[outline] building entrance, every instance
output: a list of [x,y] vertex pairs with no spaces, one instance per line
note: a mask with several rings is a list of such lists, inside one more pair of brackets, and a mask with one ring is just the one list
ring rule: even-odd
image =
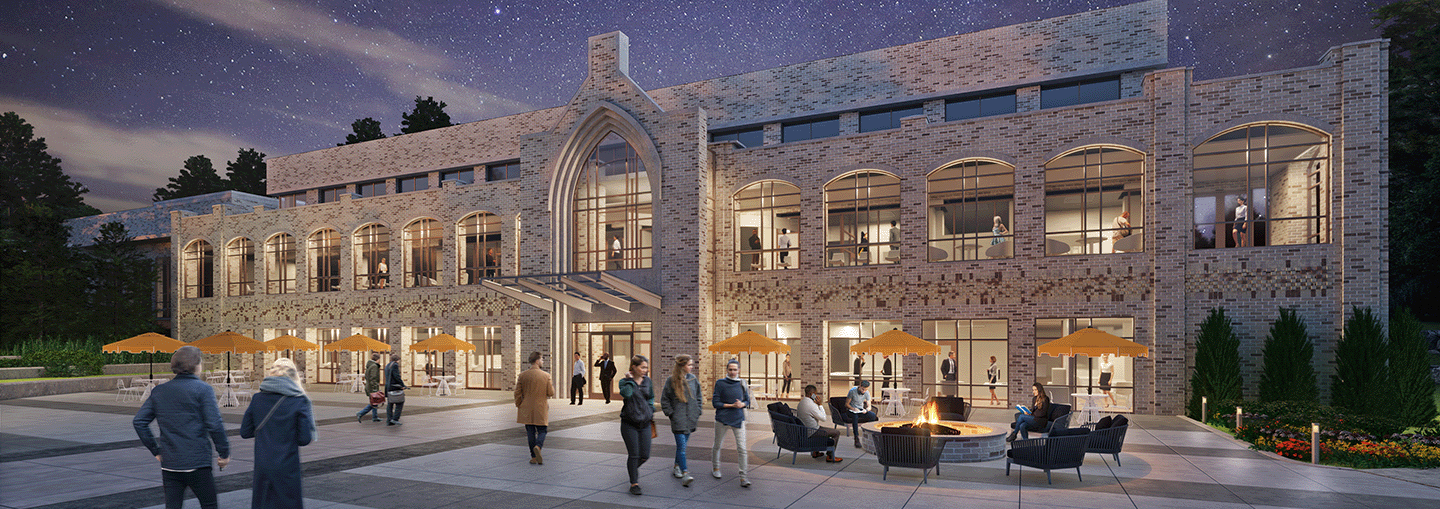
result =
[[[651,322],[622,322],[618,323],[574,323],[573,345],[574,351],[580,353],[587,366],[586,370],[587,390],[590,398],[603,398],[606,388],[602,386],[599,377],[600,368],[595,365],[602,353],[610,353],[617,371],[616,380],[610,383],[611,399],[618,398],[617,386],[618,381],[629,367],[629,360],[632,355],[641,355],[651,358]],[[652,359],[651,366],[653,371],[656,362]],[[650,378],[655,379],[653,372]],[[568,388],[568,380],[564,385]]]

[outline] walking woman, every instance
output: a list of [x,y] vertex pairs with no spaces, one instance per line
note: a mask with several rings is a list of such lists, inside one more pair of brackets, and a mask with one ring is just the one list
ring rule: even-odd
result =
[[303,502],[299,447],[307,445],[317,437],[311,402],[300,383],[294,362],[287,358],[280,358],[272,363],[244,415],[240,431],[241,438],[254,438],[254,467],[252,487],[252,507],[277,508],[302,508]]
[[692,372],[695,364],[689,355],[680,355],[675,358],[675,363],[669,380],[662,391],[661,400],[661,410],[670,420],[676,446],[676,459],[673,475],[682,480],[682,486],[689,487],[694,477],[688,472],[687,455],[687,446],[690,435],[697,429],[698,421],[702,413],[701,390],[698,379]]
[[390,357],[391,362],[386,368],[387,426],[401,425],[400,417],[403,410],[405,394],[404,390],[409,388],[400,377],[400,355],[392,353]]
[[638,469],[648,459],[653,435],[653,410],[654,394],[650,379],[647,375],[649,370],[648,358],[640,355],[631,357],[630,368],[618,385],[623,404],[621,411],[621,432],[627,451],[627,469],[631,485],[629,491],[633,495],[641,495],[642,491],[638,483],[639,474]]

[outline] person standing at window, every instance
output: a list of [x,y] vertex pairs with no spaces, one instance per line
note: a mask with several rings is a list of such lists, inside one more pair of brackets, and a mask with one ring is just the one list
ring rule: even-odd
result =
[[542,451],[548,430],[548,399],[556,394],[551,382],[551,375],[541,369],[542,354],[536,350],[530,354],[528,360],[531,368],[519,375],[514,392],[514,399],[517,410],[517,422],[525,426],[528,447],[531,457],[530,464],[543,465]]
[[1001,216],[996,215],[993,219],[992,234],[993,235],[991,245],[996,245],[1006,241],[1002,236],[1009,234],[1009,231],[1003,223]]
[[1116,406],[1116,400],[1111,392],[1112,388],[1111,383],[1114,367],[1111,356],[1108,353],[1101,356],[1100,365],[1100,376],[1098,384],[1102,391],[1105,395],[1106,407]]
[[790,354],[786,354],[782,365],[783,383],[781,392],[788,397],[792,381],[792,374]]
[[763,249],[762,241],[757,231],[753,231],[751,235],[748,239],[748,245],[750,250],[755,251],[751,256],[751,269],[756,270],[762,267],[761,257],[762,255],[759,251]]
[[485,256],[485,277],[495,277],[499,275],[499,258],[494,248],[487,248]]
[[987,386],[988,384],[992,404],[999,405],[1000,401],[995,393],[995,387],[999,385],[1000,369],[996,356],[990,356],[990,364],[987,370]]
[[951,351],[941,365],[942,380],[947,383],[945,389],[947,394],[953,396],[957,389],[954,384],[958,381],[958,363],[956,353]]
[[1235,211],[1234,226],[1232,230],[1232,236],[1233,242],[1236,247],[1246,247],[1247,237],[1249,208],[1246,198],[1242,196],[1236,198],[1237,204]]
[[893,366],[890,354],[885,354],[883,358],[882,371],[883,380],[882,389],[890,388],[893,372]]
[[622,244],[618,235],[612,237],[610,260],[611,258],[610,269],[615,270],[622,268]]
[[862,354],[857,353],[853,363],[854,382],[859,385],[863,372],[863,368],[866,363]]
[[385,288],[388,280],[388,270],[387,259],[382,257],[378,262],[376,272],[372,286],[376,288]]
[[868,232],[862,231],[860,234],[859,243],[859,247],[857,250],[857,257],[860,264],[868,264],[870,260],[868,246],[869,243]]
[[893,252],[898,252],[900,248],[899,244],[900,240],[900,230],[897,225],[897,221],[890,221],[889,237],[890,235],[889,241],[891,243],[889,250]]
[[629,492],[633,495],[641,495],[642,491],[638,484],[639,474],[638,469],[648,460],[655,431],[653,417],[654,392],[650,377],[648,377],[649,365],[647,357],[636,355],[631,358],[630,368],[624,378],[620,381],[619,389],[623,402],[621,413],[621,434],[627,450],[627,471],[630,483]]
[[585,374],[586,363],[582,360],[580,352],[573,353],[574,359],[572,370],[573,373],[570,388],[570,405],[582,405],[584,396],[583,389],[586,381]]
[[[202,353],[199,348],[187,345],[179,348],[171,357],[171,369],[175,375],[173,379],[154,388],[133,419],[132,424],[141,442],[160,463],[167,509],[182,508],[186,487],[192,491],[203,509],[218,508],[210,450],[212,445],[219,458],[215,463],[222,471],[230,461],[229,444],[213,389],[194,374],[201,370]],[[158,442],[150,428],[150,422],[158,420],[160,431]]]
[[788,268],[789,265],[787,259],[789,253],[787,250],[791,248],[792,244],[788,229],[782,228],[780,234],[777,239],[777,249],[781,250],[779,256],[779,266]]

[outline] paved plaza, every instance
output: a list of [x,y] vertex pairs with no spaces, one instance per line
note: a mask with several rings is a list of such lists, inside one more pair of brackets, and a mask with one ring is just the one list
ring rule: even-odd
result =
[[[1393,470],[1370,472],[1307,465],[1248,450],[1243,445],[1177,417],[1134,416],[1120,465],[1108,456],[1088,455],[1079,481],[1073,469],[1054,472],[1054,485],[1047,485],[1043,472],[1023,467],[1006,477],[1004,461],[944,466],[924,484],[917,469],[892,469],[888,480],[881,480],[881,465],[844,439],[838,451],[844,462],[829,465],[802,454],[793,466],[789,452],[777,459],[766,413],[749,413],[750,488],[740,488],[733,444],[722,451],[723,480],[709,476],[713,432],[704,425],[692,438],[688,457],[697,480],[687,489],[670,476],[674,448],[663,416],[650,461],[642,467],[643,497],[627,494],[625,451],[618,432],[618,402],[589,401],[576,407],[561,399],[551,400],[551,422],[543,466],[528,465],[523,428],[514,423],[515,410],[508,392],[474,391],[455,397],[411,396],[400,426],[355,422],[354,413],[364,402],[359,394],[331,392],[331,386],[311,386],[319,427],[319,439],[302,450],[307,508],[555,507],[753,507],[776,508],[861,507],[868,509],[966,507],[1147,507],[1440,508],[1440,471]],[[116,402],[114,392],[73,394],[0,401],[0,508],[163,508],[159,466],[137,440],[130,423],[139,404]],[[223,408],[234,460],[217,478],[221,508],[249,507],[253,442],[237,437],[243,408]],[[1009,412],[980,409],[971,421],[1004,428]],[[702,422],[710,425],[713,414],[708,408]],[[199,507],[193,498],[185,507]]]

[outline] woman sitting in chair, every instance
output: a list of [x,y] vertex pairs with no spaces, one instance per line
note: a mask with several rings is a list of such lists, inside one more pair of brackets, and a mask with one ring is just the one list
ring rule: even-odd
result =
[[1030,407],[1030,413],[1020,412],[1016,414],[1016,419],[1013,430],[1006,438],[1007,442],[1015,441],[1017,432],[1022,439],[1028,439],[1028,430],[1042,430],[1047,426],[1051,402],[1042,384],[1037,382],[1032,385],[1032,403]]

